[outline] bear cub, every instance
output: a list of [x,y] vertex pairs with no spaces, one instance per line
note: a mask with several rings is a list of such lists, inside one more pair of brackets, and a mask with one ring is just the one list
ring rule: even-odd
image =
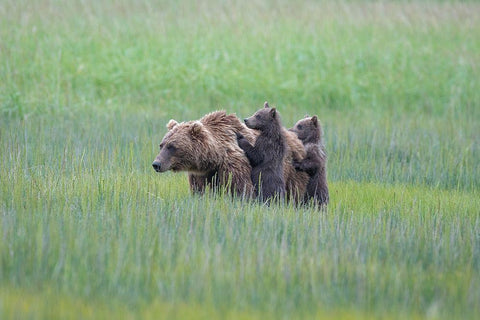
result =
[[308,117],[298,121],[293,128],[288,130],[296,133],[298,137],[302,142],[305,148],[306,154],[305,158],[300,161],[294,161],[293,164],[296,170],[306,172],[310,177],[307,185],[307,189],[304,202],[308,202],[312,197],[319,206],[326,205],[329,200],[329,194],[327,180],[327,174],[326,169],[327,157],[324,145],[322,139],[322,129],[317,117],[318,116]]
[[237,133],[237,140],[240,148],[244,150],[252,168],[251,177],[255,190],[257,196],[268,204],[272,198],[283,199],[285,195],[285,186],[283,162],[287,150],[286,139],[283,130],[278,112],[275,108],[270,108],[266,101],[264,107],[259,110],[252,116],[243,120],[248,128],[258,130],[259,134],[253,147],[240,133]]

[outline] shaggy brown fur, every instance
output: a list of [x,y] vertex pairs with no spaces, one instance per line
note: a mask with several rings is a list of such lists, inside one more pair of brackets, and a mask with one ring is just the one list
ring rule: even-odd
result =
[[206,115],[199,120],[179,123],[174,120],[170,120],[167,126],[169,130],[160,144],[160,151],[152,165],[157,172],[164,172],[168,170],[177,171],[188,171],[191,190],[202,194],[207,186],[214,188],[229,185],[233,194],[249,196],[253,194],[253,187],[250,177],[251,166],[236,141],[236,132],[240,132],[248,139],[253,142],[256,135],[250,130],[233,114],[228,115],[223,111],[217,111]]
[[[191,191],[202,194],[207,186],[212,188],[229,185],[235,194],[249,196],[253,195],[253,185],[251,179],[251,166],[244,152],[237,144],[236,132],[242,135],[253,145],[259,132],[248,128],[233,114],[228,115],[223,111],[216,111],[206,115],[199,120],[179,123],[171,119],[167,125],[168,130],[160,145],[160,152],[151,166],[158,172],[164,172],[168,170],[177,171],[187,171],[189,175],[189,180]],[[304,146],[295,133],[284,130],[287,143],[287,148],[284,163],[284,177],[286,185],[286,197],[298,203],[303,200],[308,180],[308,174],[296,170],[293,166],[293,161],[301,161],[305,156]]]
[[283,132],[286,138],[287,144],[287,152],[284,161],[284,174],[286,185],[286,198],[293,201],[296,203],[302,202],[306,192],[307,184],[309,177],[307,173],[295,169],[293,163],[303,160],[306,154],[305,149],[302,143],[298,138],[295,133],[288,131],[284,127]]
[[327,174],[326,169],[327,157],[322,138],[322,129],[317,117],[318,116],[306,117],[296,123],[294,127],[289,130],[294,132],[303,143],[307,154],[303,160],[293,162],[294,167],[299,171],[305,172],[310,176],[307,186],[307,188],[304,200],[306,202],[313,198],[316,203],[320,206],[328,204],[329,198],[329,194],[327,180]]
[[260,132],[253,146],[250,142],[239,133],[237,134],[238,144],[244,150],[252,168],[251,176],[254,186],[256,194],[262,201],[267,202],[274,198],[283,199],[285,195],[285,189],[284,170],[283,165],[286,152],[286,140],[281,123],[279,114],[275,108],[270,108],[266,101],[264,107],[256,112],[254,115],[244,120],[247,127],[257,130]]

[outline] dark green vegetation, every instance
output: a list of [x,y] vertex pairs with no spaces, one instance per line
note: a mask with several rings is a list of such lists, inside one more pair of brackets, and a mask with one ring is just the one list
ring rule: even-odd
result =
[[[272,1],[234,2],[154,1],[21,1],[0,1],[0,318],[195,318],[375,318],[472,318],[480,312],[480,5],[473,2],[406,2],[382,3],[362,2],[332,3]],[[151,167],[168,119],[193,120],[214,109],[224,109],[245,118],[267,101],[278,108],[287,127],[306,114],[317,114],[324,125],[332,203],[325,213],[306,208],[266,208],[219,194],[202,197],[191,196],[185,174],[155,174]]]

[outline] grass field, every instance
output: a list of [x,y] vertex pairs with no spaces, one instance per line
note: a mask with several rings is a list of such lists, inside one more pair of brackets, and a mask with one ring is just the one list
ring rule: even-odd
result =
[[[121,1],[4,0],[0,2],[0,319],[297,319],[313,318],[324,319],[473,319],[480,311],[480,4],[476,2],[430,1],[359,2],[281,1]],[[218,193],[201,197],[190,195],[186,174],[155,174],[151,167],[168,119],[192,120],[218,108],[245,118],[267,100],[278,108],[285,126],[291,126],[306,114],[317,114],[324,126],[331,200],[328,210],[274,206],[267,208]]]

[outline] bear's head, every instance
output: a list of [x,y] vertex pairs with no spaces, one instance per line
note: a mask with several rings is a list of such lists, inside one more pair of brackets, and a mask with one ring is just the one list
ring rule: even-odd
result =
[[320,143],[322,135],[322,131],[320,123],[318,120],[317,116],[310,117],[306,116],[305,118],[298,121],[293,128],[290,128],[289,131],[294,132],[298,137],[304,144],[309,143]]
[[169,170],[176,171],[202,171],[202,155],[205,156],[207,145],[212,141],[209,132],[200,121],[191,121],[179,123],[174,120],[170,120],[167,125],[168,131],[159,146],[160,150],[152,165],[156,172],[164,172]]
[[267,101],[265,102],[263,107],[256,112],[250,117],[243,120],[248,128],[263,131],[272,127],[272,125],[277,126],[275,125],[280,125],[280,119],[276,108],[270,108]]

